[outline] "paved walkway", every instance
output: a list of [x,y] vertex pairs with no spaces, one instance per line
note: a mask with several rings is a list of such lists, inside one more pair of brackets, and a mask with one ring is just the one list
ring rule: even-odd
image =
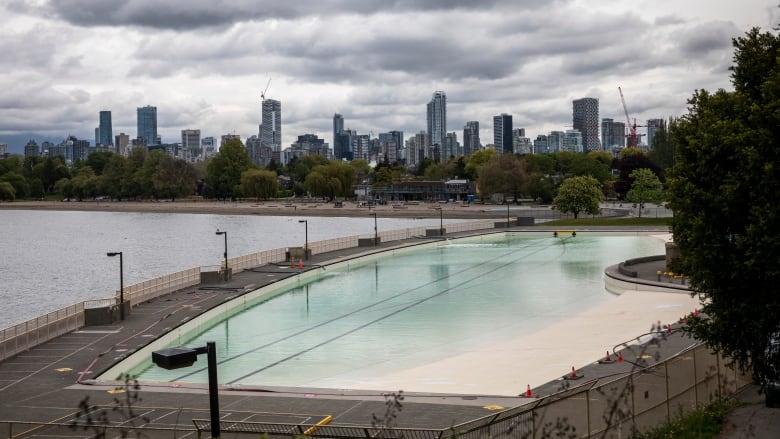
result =
[[[208,419],[208,399],[205,394],[205,386],[191,385],[177,387],[166,385],[161,388],[145,385],[136,393],[132,387],[117,390],[117,384],[92,382],[100,373],[157,337],[168,332],[203,312],[246,292],[298,274],[298,268],[270,266],[236,274],[230,282],[194,286],[134,307],[125,320],[111,325],[86,327],[59,337],[0,363],[0,438],[10,429],[3,421],[14,420],[13,435],[45,437],[84,436],[84,431],[40,426],[41,423],[67,423],[76,418],[82,423],[99,415],[100,409],[80,413],[80,403],[87,402],[90,407],[105,408],[128,402],[144,419],[141,423],[147,428],[158,429],[145,431],[146,437],[163,438],[193,436],[193,432],[172,431],[193,428],[192,419]],[[221,389],[219,397],[222,420],[265,422],[315,423],[329,416],[338,424],[370,425],[374,417],[384,418],[387,410],[386,395],[397,389],[383,389],[371,391],[344,391],[321,389],[276,389]],[[489,415],[502,408],[518,406],[530,402],[528,398],[481,395],[405,394],[402,411],[396,412],[395,425],[408,428],[445,428]],[[350,249],[314,256],[307,266],[332,263],[360,256],[366,253],[400,246],[417,245],[431,240],[418,238],[367,248]],[[685,340],[670,337],[670,341],[661,345],[658,351],[662,356],[678,352]],[[759,431],[774,427],[768,423],[755,423],[766,418],[735,413],[735,423],[748,416],[747,422]],[[125,419],[126,409],[108,412],[109,418],[118,426],[138,425]],[[560,382],[555,382],[532,390],[536,397],[560,391]],[[590,376],[605,375],[598,367],[610,367],[613,374],[617,365],[594,364],[580,371]]]

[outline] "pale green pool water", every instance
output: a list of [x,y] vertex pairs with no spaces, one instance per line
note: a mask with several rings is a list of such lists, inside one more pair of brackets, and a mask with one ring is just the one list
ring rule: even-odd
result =
[[[455,240],[436,248],[428,247],[400,255],[370,259],[361,265],[342,270],[327,268],[319,278],[243,310],[202,333],[193,335],[185,346],[202,346],[208,341],[217,342],[219,383],[257,386],[335,386],[355,372],[381,374],[422,364],[467,350],[472,346],[526,333],[614,298],[604,289],[603,269],[628,258],[664,253],[664,241],[648,236],[596,236],[583,232],[575,237],[557,237],[514,233]],[[206,382],[205,356],[190,368],[168,371],[152,365],[138,372],[140,380]]]

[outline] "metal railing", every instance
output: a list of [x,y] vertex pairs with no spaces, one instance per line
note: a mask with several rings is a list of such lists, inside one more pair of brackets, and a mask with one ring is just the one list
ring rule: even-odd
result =
[[42,316],[0,330],[0,361],[10,357],[59,336],[84,326],[84,301],[49,313]]

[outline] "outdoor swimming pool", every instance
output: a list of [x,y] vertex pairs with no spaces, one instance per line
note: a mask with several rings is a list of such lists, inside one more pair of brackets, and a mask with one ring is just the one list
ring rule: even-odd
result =
[[[248,306],[186,341],[185,346],[202,346],[209,340],[217,343],[219,382],[223,385],[318,387],[338,388],[352,384],[355,376],[380,375],[453,356],[479,345],[519,336],[610,300],[613,296],[604,289],[603,268],[628,258],[664,253],[664,242],[657,237],[579,234],[575,237],[564,235],[508,233],[453,240],[441,244],[371,257],[343,268],[329,267],[309,282]],[[204,360],[187,369],[164,370],[147,362],[133,372],[142,381],[208,382]]]

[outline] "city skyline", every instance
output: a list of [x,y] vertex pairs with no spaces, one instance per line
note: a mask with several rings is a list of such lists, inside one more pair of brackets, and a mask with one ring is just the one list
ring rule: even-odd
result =
[[[136,137],[135,109],[149,104],[158,107],[158,134],[164,142],[177,142],[183,129],[198,129],[207,136],[238,134],[244,139],[257,132],[261,116],[261,92],[271,78],[265,97],[285,103],[281,148],[289,147],[299,135],[310,133],[331,141],[333,113],[342,114],[356,133],[402,131],[408,135],[426,129],[426,103],[435,89],[447,92],[447,132],[461,133],[467,121],[479,121],[482,141],[493,138],[492,116],[505,113],[513,116],[514,127],[525,127],[529,138],[571,126],[571,101],[584,97],[599,98],[601,118],[625,119],[616,87],[622,86],[631,117],[641,121],[685,114],[688,99],[696,89],[730,88],[726,72],[731,63],[731,40],[756,25],[768,30],[778,19],[775,1],[719,2],[692,1],[619,2],[520,2],[496,0],[484,2],[364,2],[350,1],[285,4],[236,1],[217,7],[204,2],[172,2],[165,9],[145,0],[130,0],[119,6],[88,0],[72,0],[56,2],[11,2],[0,6],[8,25],[1,46],[14,67],[0,74],[0,143],[9,135],[31,132],[62,139],[70,134],[92,140],[98,111],[112,111],[112,131]],[[349,28],[375,29],[393,28],[395,32],[369,32],[357,38]],[[579,17],[573,26],[544,25],[573,16]]]

